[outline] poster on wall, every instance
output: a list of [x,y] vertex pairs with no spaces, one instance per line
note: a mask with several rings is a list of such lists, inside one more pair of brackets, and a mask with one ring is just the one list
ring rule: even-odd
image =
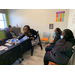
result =
[[75,25],[75,15],[73,15],[73,18],[72,23],[74,23]]
[[58,11],[60,12],[56,12],[56,22],[64,22],[65,12],[66,11]]
[[53,25],[55,24],[49,24],[49,29],[53,29]]

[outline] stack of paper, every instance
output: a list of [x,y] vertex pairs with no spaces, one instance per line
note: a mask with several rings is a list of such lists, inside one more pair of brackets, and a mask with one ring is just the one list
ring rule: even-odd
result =
[[9,49],[8,48],[4,46],[0,46],[0,51],[5,50]]

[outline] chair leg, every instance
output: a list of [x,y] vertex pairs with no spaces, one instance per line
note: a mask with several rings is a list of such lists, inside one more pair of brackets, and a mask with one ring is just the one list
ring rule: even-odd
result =
[[32,46],[31,51],[31,56],[33,56],[34,46]]
[[43,49],[41,43],[37,44],[41,47],[41,51]]
[[21,58],[18,59],[19,63],[23,62],[21,60]]
[[18,60],[20,64],[24,59],[22,58],[20,58]]

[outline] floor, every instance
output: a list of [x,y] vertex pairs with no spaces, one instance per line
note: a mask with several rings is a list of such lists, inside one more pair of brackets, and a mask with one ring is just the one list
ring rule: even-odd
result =
[[32,57],[31,54],[31,50],[30,50],[25,53],[24,53],[23,57],[24,59],[21,63],[21,64],[18,63],[20,62],[16,61],[13,65],[41,65],[45,64],[43,63],[43,59],[45,54],[45,48],[43,44],[42,47],[43,45],[43,50],[41,50],[40,46],[36,45],[34,48],[34,52]]
[[[34,48],[34,52],[32,57],[31,54],[31,50],[30,50],[25,53],[24,53],[23,57],[24,59],[21,64],[20,64],[18,60],[16,61],[15,62],[13,65],[44,65],[43,60],[45,53],[45,44],[42,44],[43,48],[43,50],[41,50],[40,46],[36,45]],[[68,63],[68,65],[75,65],[75,51]]]

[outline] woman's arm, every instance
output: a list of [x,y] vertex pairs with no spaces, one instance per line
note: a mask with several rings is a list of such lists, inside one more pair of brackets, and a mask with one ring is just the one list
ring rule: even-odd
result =
[[24,34],[22,35],[17,38],[18,40],[22,39],[25,35]]
[[9,33],[11,32],[8,32],[6,33],[7,39],[12,39],[13,38],[11,34]]
[[61,44],[59,45],[58,48],[59,51],[64,52],[68,51],[72,49],[72,44],[69,42],[65,42],[67,43]]

